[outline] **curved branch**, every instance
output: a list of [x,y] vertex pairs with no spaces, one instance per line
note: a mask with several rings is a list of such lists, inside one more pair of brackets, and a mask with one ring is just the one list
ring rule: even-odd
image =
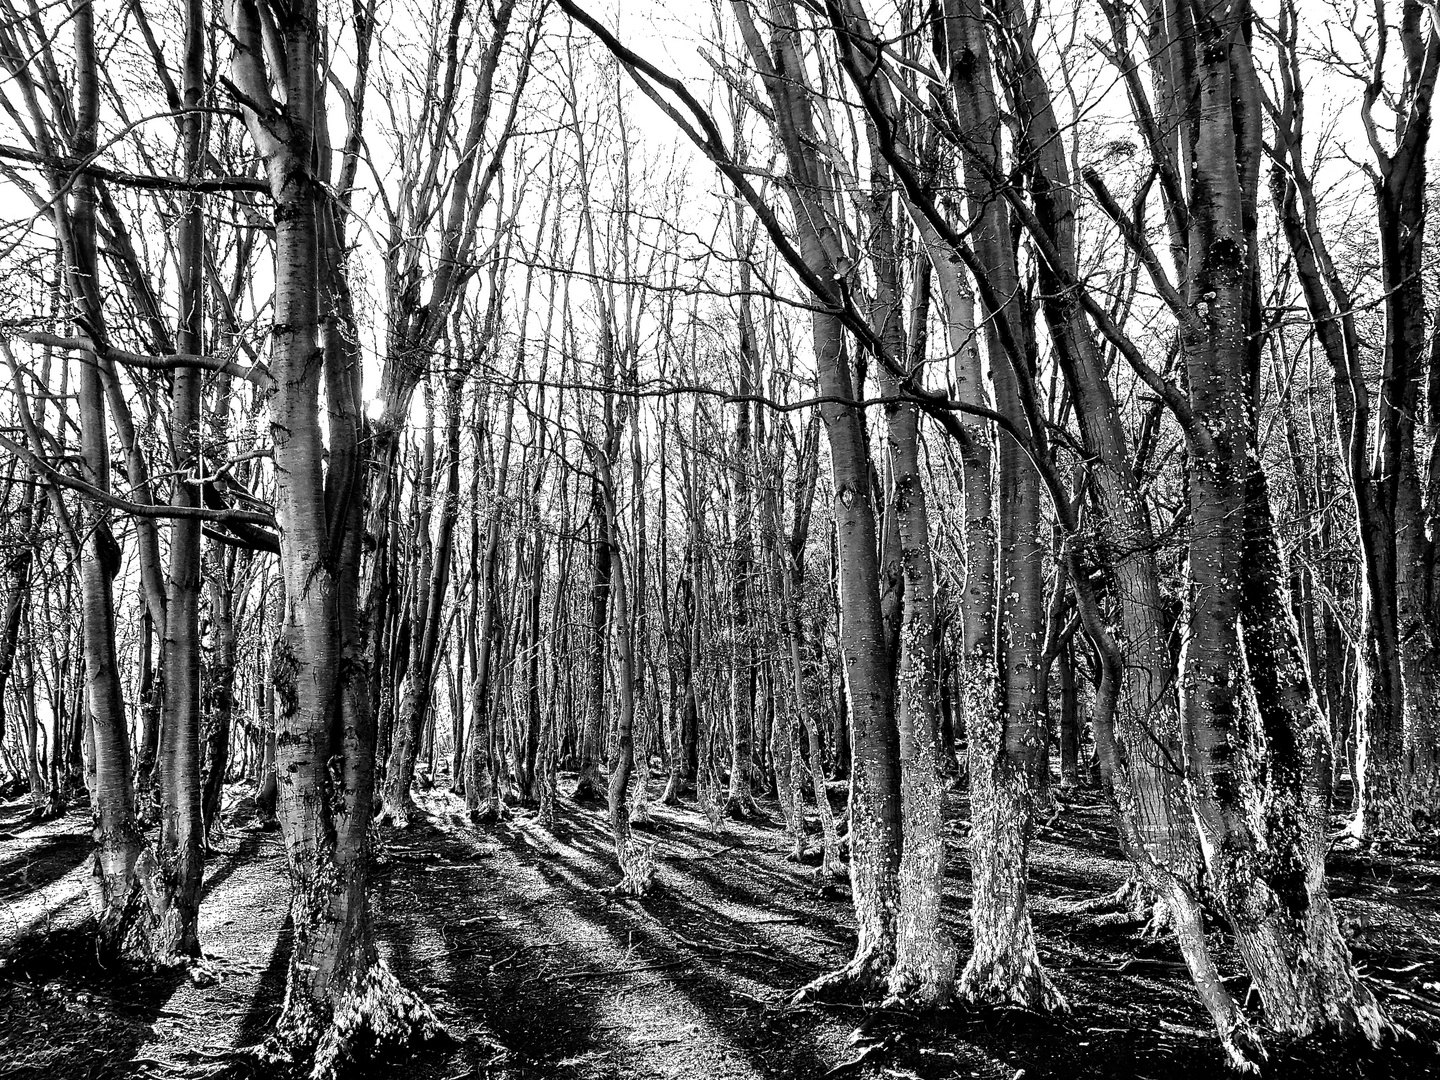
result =
[[269,389],[273,382],[268,368],[262,364],[246,366],[222,358],[183,353],[178,353],[165,356],[148,356],[110,347],[100,348],[88,338],[66,337],[38,331],[13,331],[14,337],[31,344],[72,351],[93,353],[104,358],[127,366],[155,370],[199,369],[230,375],[250,383],[263,390]]

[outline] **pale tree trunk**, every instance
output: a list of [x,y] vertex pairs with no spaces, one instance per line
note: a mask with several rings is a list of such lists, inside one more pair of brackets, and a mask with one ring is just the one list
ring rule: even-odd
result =
[[1212,888],[1266,1007],[1267,1024],[1283,1034],[1302,1037],[1324,1031],[1360,1034],[1377,1041],[1386,1021],[1353,969],[1324,885],[1324,778],[1329,768],[1329,738],[1308,681],[1285,586],[1263,472],[1255,455],[1251,380],[1258,375],[1258,260],[1254,209],[1258,180],[1260,91],[1249,50],[1250,8],[1241,1],[1220,12],[1213,24],[1200,29],[1181,19],[1165,27],[1175,43],[1194,49],[1190,78],[1197,108],[1184,133],[1192,162],[1189,249],[1191,316],[1182,319],[1181,338],[1191,410],[1205,420],[1206,438],[1190,438],[1190,546],[1186,641],[1180,683],[1190,781]]
[[[901,828],[892,673],[880,605],[880,585],[870,461],[860,410],[851,404],[858,394],[841,319],[828,312],[816,312],[811,320],[820,392],[827,400],[818,407],[829,438],[833,486],[840,616],[839,638],[853,758],[850,807],[851,879],[858,934],[855,956],[846,967],[818,979],[795,995],[801,999],[840,985],[869,989],[884,979],[894,961]],[[775,0],[770,6],[770,40],[768,48],[746,3],[732,4],[747,49],[773,105],[791,177],[789,187],[801,257],[809,273],[828,291],[821,299],[839,306],[843,264],[829,196],[836,184],[813,150],[818,141],[794,8],[787,0]]]
[[[993,566],[987,599],[995,613],[993,654],[967,634],[967,709],[971,792],[974,949],[960,981],[960,993],[969,1000],[1017,1003],[1042,1009],[1065,1006],[1041,967],[1027,905],[1028,848],[1034,813],[1030,783],[1044,739],[1037,676],[1044,629],[1043,548],[1039,531],[1040,493],[1038,473],[1015,438],[1001,434],[996,447],[996,554],[967,565],[967,579]],[[987,278],[988,290],[1004,307],[987,306],[986,345],[997,410],[1022,429],[1026,426],[1018,368],[1033,366],[1033,331],[1019,302],[1020,285],[1005,204],[992,187],[1001,172],[999,126],[989,49],[978,1],[946,0],[944,50],[952,97],[966,137],[961,154],[975,234],[975,255]],[[966,511],[980,541],[985,527]],[[996,320],[1005,322],[1011,342],[1003,342]],[[979,545],[966,536],[967,556]],[[966,468],[967,502],[973,478]],[[978,665],[994,664],[987,674]]]
[[604,499],[602,519],[597,524],[607,538],[614,556],[610,581],[616,661],[615,697],[617,709],[616,742],[609,766],[607,801],[613,842],[622,879],[613,891],[619,895],[643,896],[652,889],[654,874],[654,860],[649,846],[636,841],[632,836],[627,791],[634,765],[635,669],[633,651],[631,614],[624,560],[620,553],[618,519],[610,461],[592,446],[590,455]]
[[[739,337],[737,358],[739,373],[733,452],[730,463],[734,521],[731,564],[731,645],[730,670],[732,726],[730,774],[725,809],[729,816],[743,820],[759,813],[752,790],[756,653],[751,605],[751,581],[754,571],[754,510],[751,401],[760,364],[750,306],[750,250],[740,250],[738,310]],[[736,245],[743,249],[751,246],[743,243]]]
[[1204,937],[1199,901],[1200,851],[1182,779],[1172,766],[1182,755],[1174,672],[1164,625],[1154,540],[1128,441],[1094,336],[1076,297],[1065,283],[1079,278],[1071,176],[1048,87],[1035,54],[1027,23],[1017,5],[1008,3],[1004,12],[1015,42],[1014,93],[1027,123],[1020,150],[1031,164],[1030,186],[1035,215],[1052,247],[1059,266],[1041,265],[1044,311],[1093,461],[1090,471],[1102,556],[1119,607],[1118,640],[1102,632],[1092,617],[1092,634],[1125,658],[1108,673],[1110,705],[1096,721],[1103,779],[1112,796],[1122,845],[1143,883],[1154,890],[1174,923],[1182,953],[1230,1058],[1239,1063],[1254,1051],[1254,1035],[1218,976]]
[[[161,668],[160,837],[154,865],[145,875],[153,913],[152,950],[157,956],[200,956],[197,923],[204,854],[200,767],[201,659],[200,655],[201,521],[179,517],[171,524],[170,561]],[[203,499],[197,481],[204,471],[201,424],[201,370],[181,367],[173,375],[170,426],[176,479],[171,501],[178,506],[199,507]],[[203,206],[198,195],[189,194],[181,220],[177,243],[180,324],[176,344],[182,353],[203,354],[204,236]],[[187,175],[196,176],[201,168],[204,117],[198,112],[203,91],[205,44],[203,8],[199,0],[189,0],[186,13],[184,105],[193,111],[180,119]]]
[[[107,509],[88,499],[83,505],[78,523],[82,629],[93,777],[90,787],[95,845],[89,897],[97,922],[97,941],[103,952],[119,949],[128,930],[133,901],[134,871],[142,843],[136,820],[130,765],[130,751],[115,645],[115,616],[112,582],[120,567],[120,550],[112,534]],[[103,343],[104,329],[96,253],[95,182],[83,174],[75,179],[70,221],[56,215],[64,240],[73,317]],[[110,465],[104,389],[95,355],[81,356],[76,380],[82,476],[102,493],[110,489]],[[76,60],[76,155],[83,158],[95,151],[98,116],[98,81],[92,0],[76,0],[71,10]]]
[[[368,904],[369,850],[375,738],[358,616],[365,452],[358,358],[348,347],[354,333],[343,276],[343,243],[323,180],[311,172],[324,73],[318,69],[317,8],[309,2],[275,17],[287,65],[271,80],[259,13],[247,0],[235,0],[226,11],[234,81],[245,96],[246,127],[261,158],[275,204],[275,283],[272,367],[275,389],[270,410],[285,607],[272,651],[271,674],[276,690],[278,803],[292,881],[294,934],[284,1005],[275,1038],[280,1045],[313,1056],[313,1076],[328,1077],[362,1044],[401,1042],[434,1026],[428,1009],[401,987],[375,950]],[[321,378],[325,379],[330,460],[327,486],[319,410]],[[321,326],[321,295],[327,317]]]
[[[919,415],[916,406],[892,401],[885,406],[889,505],[885,507],[887,545],[896,563],[896,607],[891,654],[895,657],[895,701],[898,725],[903,846],[900,864],[895,964],[888,978],[889,998],[929,1009],[947,1004],[954,989],[955,949],[940,925],[945,856],[941,819],[945,786],[940,767],[940,726],[936,664],[935,583],[930,551],[929,518],[920,465]],[[894,185],[873,121],[866,124],[871,150],[871,191],[869,207],[869,254],[876,282],[870,321],[893,360],[880,366],[878,382],[887,399],[901,396],[901,381],[915,372],[895,370],[891,365],[922,360],[929,308],[930,268],[923,255],[915,264],[912,322],[907,331],[900,281],[900,260],[892,209]],[[916,351],[909,353],[907,336]]]
[[[918,410],[912,405],[886,407],[894,486],[894,513],[898,523],[903,584],[896,694],[898,716],[904,846],[899,869],[899,905],[896,962],[889,976],[890,996],[929,1009],[947,1004],[954,986],[955,948],[941,927],[946,842],[940,825],[945,791],[941,765],[935,647],[934,574],[930,551],[928,519],[919,454]],[[881,380],[887,394],[896,393],[898,381],[892,376]]]

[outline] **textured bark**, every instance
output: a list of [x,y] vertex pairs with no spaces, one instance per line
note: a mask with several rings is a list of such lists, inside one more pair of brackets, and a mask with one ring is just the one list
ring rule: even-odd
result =
[[732,541],[730,596],[731,643],[730,676],[732,726],[730,773],[725,812],[734,817],[745,819],[759,812],[752,791],[756,654],[751,612],[751,580],[754,575],[754,530],[755,510],[751,408],[749,397],[753,392],[759,364],[750,304],[750,256],[742,254],[739,273],[738,319],[739,327],[738,358],[739,372],[733,454],[730,463],[734,523]]
[[[878,553],[869,456],[860,409],[844,403],[855,400],[858,391],[841,321],[829,312],[815,312],[811,321],[820,391],[827,401],[818,407],[829,440],[833,487],[840,619],[839,643],[853,759],[850,806],[851,878],[858,934],[855,956],[848,966],[807,986],[797,996],[819,993],[837,984],[869,988],[879,983],[893,964],[901,834],[893,685],[880,606]],[[799,251],[809,271],[838,291],[843,264],[828,197],[835,184],[811,148],[818,144],[794,8],[787,0],[773,0],[770,6],[770,41],[768,49],[745,3],[732,4],[746,45],[774,107],[776,127],[787,158]]]
[[[632,640],[631,611],[623,556],[616,557],[612,565],[611,587],[616,666],[614,694],[616,705],[615,746],[610,760],[607,793],[608,814],[616,857],[622,877],[614,891],[620,895],[645,896],[653,887],[654,863],[649,846],[635,840],[631,830],[627,792],[634,764],[635,668]],[[591,457],[604,498],[604,518],[596,524],[605,534],[612,550],[618,555],[619,531],[614,492],[614,483],[608,460],[592,449]]]
[[211,615],[214,643],[206,679],[209,718],[205,731],[202,778],[202,816],[206,837],[216,837],[223,828],[221,817],[224,785],[227,772],[235,706],[236,642],[233,565],[235,549],[215,544],[209,551],[206,585]]
[[[78,519],[81,616],[90,735],[93,742],[91,795],[95,849],[91,872],[90,897],[97,924],[97,943],[103,952],[118,949],[124,942],[133,913],[134,868],[141,849],[131,784],[130,752],[115,646],[115,617],[112,582],[120,567],[120,549],[111,531],[107,509],[87,500]],[[68,292],[74,318],[103,340],[104,329],[96,253],[95,183],[83,174],[75,179],[70,216],[56,214],[67,261]],[[110,489],[110,463],[104,387],[94,355],[79,360],[76,382],[82,478],[104,493]],[[75,0],[70,10],[76,58],[75,153],[81,158],[95,151],[98,114],[98,88],[93,6],[89,0]]]
[[[344,243],[325,177],[312,171],[321,87],[316,6],[305,2],[276,16],[275,30],[286,61],[283,72],[268,71],[260,14],[249,0],[234,0],[225,13],[233,43],[232,76],[246,98],[245,123],[261,159],[275,206],[275,283],[272,366],[276,391],[269,403],[285,606],[272,650],[271,673],[276,695],[278,804],[292,882],[294,937],[276,1042],[313,1057],[313,1076],[328,1077],[363,1043],[378,1046],[430,1032],[434,1022],[425,1006],[401,987],[375,950],[368,904],[369,848],[376,734],[359,619],[359,559],[363,527],[366,436],[360,405],[360,370],[343,264]],[[328,469],[319,413],[322,377],[327,401]]]
[[[993,566],[988,602],[995,615],[993,657],[966,633],[967,732],[969,737],[972,816],[972,862],[976,868],[974,905],[975,949],[961,979],[961,994],[973,1000],[1011,1001],[1041,1008],[1064,1006],[1040,967],[1026,905],[1027,852],[1034,805],[1027,779],[1035,774],[1046,721],[1040,714],[1039,659],[1044,631],[1043,550],[1039,529],[1041,499],[1038,473],[1017,441],[1002,434],[996,443],[995,556],[967,567],[967,577]],[[944,10],[944,54],[952,98],[965,135],[961,156],[975,228],[974,253],[986,276],[990,294],[1001,299],[1004,308],[986,310],[986,341],[996,409],[1024,430],[1026,423],[1019,380],[1035,370],[1034,334],[1019,301],[1019,278],[1005,203],[989,189],[1001,171],[999,122],[989,50],[978,1],[947,0]],[[1003,343],[996,319],[1004,319],[1012,343]],[[966,496],[981,479],[966,469]],[[967,512],[970,526],[983,533],[981,521]],[[967,554],[978,545],[967,535]],[[994,676],[979,666],[994,663]]]
[[581,725],[579,778],[571,797],[577,800],[597,799],[602,788],[599,768],[605,736],[603,703],[605,690],[605,645],[614,557],[609,535],[603,524],[605,512],[602,492],[597,482],[592,492],[591,505],[591,566],[589,592],[589,621],[586,652],[587,704]]
[[[202,533],[200,520],[180,518],[172,522],[161,667],[160,830],[154,881],[146,881],[153,916],[152,951],[159,957],[200,955],[197,926],[204,853],[200,767],[201,689],[200,624]],[[196,480],[204,471],[201,424],[201,370],[183,367],[173,374],[171,402],[172,459],[177,473],[171,501],[178,506],[199,507],[203,497]],[[177,241],[179,330],[176,340],[180,352],[203,354],[204,228],[203,207],[198,194],[190,194],[181,218]],[[203,8],[199,0],[187,0],[183,100],[187,109],[197,110],[180,119],[187,175],[197,176],[201,169],[204,117],[198,112],[204,87],[205,32]]]
[[1212,857],[1212,870],[1218,862],[1224,871],[1216,874],[1217,895],[1230,920],[1242,958],[1265,1004],[1267,1024],[1286,1035],[1303,1036],[1319,1033],[1361,1034],[1374,1042],[1388,1026],[1373,995],[1354,970],[1325,883],[1331,752],[1328,729],[1310,684],[1288,594],[1264,474],[1258,467],[1251,472],[1246,485],[1244,583],[1242,597],[1243,646],[1262,730],[1268,783],[1264,786],[1263,823],[1254,849],[1236,866]]
[[[945,787],[941,770],[936,651],[935,576],[931,557],[929,519],[921,469],[919,415],[916,405],[891,403],[885,407],[890,504],[884,509],[893,526],[893,553],[898,564],[899,604],[894,651],[903,846],[898,872],[899,908],[896,923],[896,957],[888,978],[889,997],[927,1009],[947,1005],[954,988],[955,948],[940,925],[946,848],[941,826]],[[900,294],[899,255],[891,207],[893,183],[872,122],[867,125],[871,146],[870,254],[876,285],[871,319],[892,357],[923,357],[930,288],[929,264],[923,255],[917,261],[909,333],[915,353],[908,351],[903,300]],[[878,381],[886,397],[900,397],[902,375],[882,364]],[[904,376],[915,379],[923,391],[923,378],[918,367]]]
[[[1089,457],[1100,564],[1119,609],[1115,637],[1092,610],[1087,621],[1090,635],[1108,651],[1106,708],[1097,707],[1096,734],[1102,777],[1113,799],[1122,846],[1141,880],[1155,891],[1167,908],[1191,975],[1232,1061],[1243,1062],[1254,1053],[1254,1038],[1217,975],[1205,939],[1199,905],[1200,850],[1178,763],[1182,758],[1174,669],[1168,645],[1151,524],[1137,480],[1137,467],[1093,332],[1074,293],[1063,284],[1079,278],[1072,186],[1060,128],[1020,5],[1006,3],[1005,14],[1014,42],[1008,79],[1026,125],[1018,148],[1025,164],[1035,213],[1060,265],[1042,264],[1040,275],[1044,314],[1074,401]],[[1075,746],[1062,747],[1062,774],[1067,755],[1073,778]],[[1075,573],[1078,591],[1092,569],[1086,566]],[[1066,709],[1073,726],[1073,670]]]
[[1258,264],[1255,203],[1258,181],[1260,91],[1249,51],[1250,10],[1241,0],[1199,26],[1177,16],[1164,29],[1190,58],[1185,76],[1196,95],[1184,134],[1190,158],[1189,315],[1181,311],[1181,343],[1191,410],[1205,421],[1205,438],[1190,438],[1189,506],[1191,517],[1187,630],[1180,685],[1188,770],[1210,881],[1265,1004],[1268,1025],[1293,1036],[1334,1030],[1378,1039],[1385,1023],[1374,1001],[1355,976],[1323,884],[1324,781],[1329,769],[1329,739],[1306,675],[1271,519],[1263,471],[1255,454],[1252,379],[1258,375]]

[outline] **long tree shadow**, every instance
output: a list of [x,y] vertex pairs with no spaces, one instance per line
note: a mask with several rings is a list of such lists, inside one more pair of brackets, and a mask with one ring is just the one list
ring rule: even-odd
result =
[[293,916],[287,914],[255,992],[239,1024],[235,1045],[236,1049],[256,1045],[273,1033],[283,1004],[288,967],[292,950],[294,929]]
[[47,887],[71,872],[87,858],[93,845],[88,834],[57,833],[0,860],[0,904],[16,900],[24,895]]
[[[622,902],[608,902],[603,893],[613,876],[604,844],[592,844],[583,827],[556,830],[557,854],[546,855],[519,844],[510,850],[522,867],[540,872],[546,898],[516,896],[509,882],[497,874],[492,906],[504,914],[520,907],[525,916],[487,922],[470,936],[457,932],[454,955],[462,958],[453,996],[466,1014],[482,1016],[521,1061],[520,1075],[555,1075],[554,1069],[585,1066],[586,1075],[612,1075],[597,1059],[618,1048],[593,1018],[614,992],[615,973],[587,968],[556,973],[554,965],[575,963],[573,951],[550,960],[534,939],[550,933],[565,933],[573,940],[597,942],[592,952],[630,957],[626,965],[660,969],[655,975],[667,991],[679,992],[723,1041],[725,1052],[744,1059],[761,1075],[807,1077],[824,1073],[828,1067],[809,1046],[797,1041],[791,1024],[763,1021],[760,1006],[733,995],[738,975],[771,986],[778,978],[792,982],[806,961],[739,948],[735,955],[708,955],[669,939],[673,924],[720,941],[738,925],[698,905],[662,894],[639,907]],[[505,966],[508,957],[528,954],[531,964]],[[463,850],[466,842],[452,837],[443,843]],[[472,935],[486,938],[484,949],[471,944]],[[619,972],[623,984],[635,991],[631,977]],[[737,1016],[737,1000],[748,1015]],[[475,961],[483,951],[487,963]]]
[[93,927],[88,925],[29,935],[7,962],[4,982],[0,984],[0,1062],[7,1062],[6,1076],[64,1077],[124,1075],[138,1050],[152,1038],[154,1024],[165,1014],[165,1005],[185,976],[183,970],[138,970],[126,965],[104,966],[95,955]]

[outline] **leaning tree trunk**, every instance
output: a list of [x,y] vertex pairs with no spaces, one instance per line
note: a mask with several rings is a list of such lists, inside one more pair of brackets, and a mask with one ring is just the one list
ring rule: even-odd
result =
[[[1254,1035],[1219,977],[1204,937],[1199,899],[1200,851],[1182,779],[1172,766],[1182,756],[1174,673],[1162,608],[1154,539],[1128,440],[1097,344],[1079,301],[1066,282],[1079,279],[1072,183],[1058,122],[1023,10],[1011,0],[1003,10],[1014,42],[1010,75],[1025,124],[1019,150],[1027,162],[1034,215],[1053,252],[1039,268],[1044,312],[1061,368],[1072,394],[1091,463],[1090,472],[1102,566],[1119,609],[1118,625],[1104,627],[1095,611],[1081,612],[1106,664],[1106,709],[1097,708],[1096,731],[1103,779],[1111,795],[1122,846],[1142,882],[1154,890],[1175,927],[1182,953],[1232,1062],[1243,1063],[1254,1050]],[[1066,717],[1062,717],[1062,780],[1075,771],[1073,670],[1067,662],[1061,666]],[[1086,594],[1089,566],[1072,574],[1077,597]]]

